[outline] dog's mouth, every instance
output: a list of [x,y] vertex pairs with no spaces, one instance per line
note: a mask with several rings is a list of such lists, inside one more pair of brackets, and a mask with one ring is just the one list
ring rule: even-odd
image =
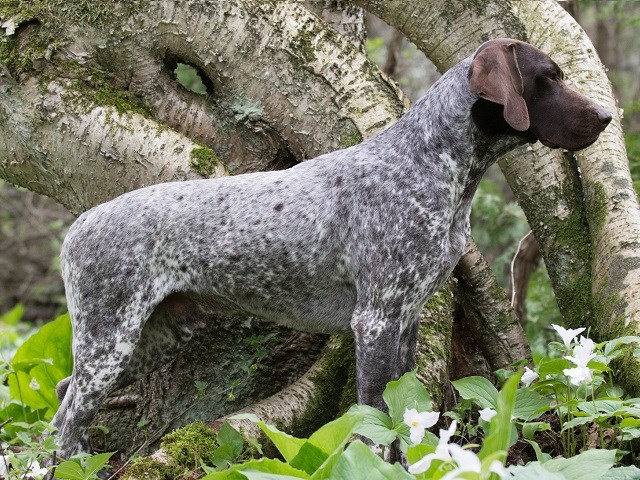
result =
[[598,137],[597,135],[596,137],[588,140],[583,143],[567,145],[563,145],[555,143],[545,139],[541,138],[538,139],[542,144],[549,148],[554,149],[564,149],[570,151],[578,151],[586,148],[594,144],[597,141]]

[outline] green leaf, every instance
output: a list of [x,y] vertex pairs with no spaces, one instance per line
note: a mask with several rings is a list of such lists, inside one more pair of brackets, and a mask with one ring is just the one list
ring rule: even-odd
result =
[[389,382],[383,393],[383,398],[389,408],[389,416],[391,417],[394,427],[403,423],[405,409],[409,409],[413,408],[420,412],[432,411],[432,407],[431,400],[424,386],[417,378],[415,372],[407,372],[396,381]]
[[355,405],[349,410],[361,413],[364,417],[362,423],[357,426],[353,432],[368,438],[378,445],[389,446],[397,437],[397,432],[393,428],[392,420],[389,415],[373,407],[365,405]]
[[65,461],[56,466],[54,478],[73,480],[86,480],[87,478],[84,471],[80,465],[76,462],[72,461]]
[[231,417],[230,419],[249,420],[257,424],[261,429],[274,444],[287,462],[291,462],[298,453],[301,447],[305,444],[307,440],[297,438],[283,432],[272,426],[268,425],[263,422],[254,414],[239,414]]
[[313,444],[308,440],[300,449],[296,456],[290,463],[291,466],[297,469],[302,470],[311,475],[324,463],[328,456],[323,450]]
[[486,438],[482,447],[478,455],[481,460],[497,452],[503,452],[505,456],[511,442],[513,426],[511,419],[515,401],[516,393],[521,376],[521,372],[511,377],[505,384],[497,397],[495,409],[497,413],[491,420],[491,434]]
[[218,472],[209,473],[200,480],[220,480],[225,479],[230,480],[243,479],[247,478],[251,480],[262,479],[266,480],[275,479],[285,480],[286,479],[300,479],[298,478],[308,479],[309,475],[305,472],[297,469],[279,460],[275,459],[262,458],[258,460],[251,460],[245,463],[234,465],[230,469]]
[[544,463],[543,466],[549,472],[562,474],[568,480],[599,480],[601,476],[613,466],[615,459],[616,450],[591,449],[583,452],[578,455],[568,459],[562,458],[555,458]]
[[107,452],[105,453],[92,455],[86,458],[86,464],[85,473],[88,479],[106,466],[110,457],[116,452]]
[[605,342],[604,355],[607,356],[620,346],[633,343],[640,343],[640,336],[624,336]]
[[538,371],[540,378],[544,378],[548,375],[563,375],[563,370],[572,367],[573,365],[570,361],[564,358],[557,358],[541,363],[539,367],[538,366]]
[[491,408],[496,409],[497,404],[498,392],[492,383],[484,377],[476,376],[470,376],[451,382],[458,391],[462,398],[474,400],[483,408]]
[[558,473],[552,473],[548,471],[541,465],[537,462],[531,462],[524,466],[511,466],[507,469],[513,476],[508,478],[511,480],[567,480],[566,477]]
[[22,318],[24,313],[24,308],[22,304],[18,304],[12,309],[4,314],[0,315],[0,323],[7,325],[13,326],[17,325]]
[[529,389],[523,388],[517,390],[515,399],[515,403],[512,416],[525,420],[525,421],[537,418],[543,413],[550,409],[551,401],[549,398],[543,396],[536,392]]
[[227,422],[225,421],[221,427],[217,435],[217,441],[220,446],[228,445],[231,449],[231,454],[234,458],[238,456],[242,453],[244,446],[244,440],[241,434],[236,430]]
[[412,480],[414,477],[406,472],[402,466],[398,463],[392,465],[385,462],[371,451],[365,444],[358,440],[351,443],[336,463],[333,469],[331,479],[358,480]]
[[341,417],[324,425],[310,436],[309,442],[322,451],[328,456],[336,449],[342,449],[354,432],[358,425],[362,423],[364,416],[362,413],[354,412],[348,412]]
[[613,468],[606,472],[599,480],[640,480],[640,469],[634,466],[626,466],[624,467],[619,467]]
[[550,424],[546,422],[530,422],[522,424],[522,433],[524,438],[528,440],[534,440],[534,434],[539,431],[546,431],[551,430]]
[[561,432],[571,428],[593,422],[601,416],[599,415],[587,415],[589,416],[576,417],[571,420],[564,423]]
[[8,376],[11,397],[35,409],[47,408],[47,418],[51,418],[58,406],[58,402],[55,388],[58,382],[71,374],[73,365],[71,347],[71,325],[68,313],[45,325],[25,342],[17,351],[11,363],[17,374]]

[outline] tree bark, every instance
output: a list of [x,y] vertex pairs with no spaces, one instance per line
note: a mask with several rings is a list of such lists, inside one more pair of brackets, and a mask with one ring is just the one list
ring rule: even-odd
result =
[[541,257],[540,249],[533,233],[529,232],[526,236],[521,239],[511,264],[509,288],[506,292],[511,300],[511,305],[521,324],[524,325],[526,321],[526,297],[527,289],[531,275],[539,265]]

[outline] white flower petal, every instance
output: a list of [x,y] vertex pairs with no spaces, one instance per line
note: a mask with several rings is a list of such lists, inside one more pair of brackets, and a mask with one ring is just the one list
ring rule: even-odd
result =
[[422,412],[418,414],[419,421],[421,427],[425,429],[429,428],[436,424],[439,418],[439,412]]
[[577,386],[583,383],[590,383],[592,380],[590,368],[582,366],[577,367],[563,370],[564,374],[569,377],[572,384]]
[[558,325],[552,324],[552,326],[561,337],[566,348],[569,349],[571,343],[576,336],[587,329],[583,327],[576,329],[566,329],[563,327]]
[[501,462],[497,460],[495,460],[490,464],[489,471],[496,474],[501,478],[503,478],[511,476],[511,474],[509,473]]
[[477,455],[473,451],[463,448],[456,444],[449,444],[449,451],[452,458],[463,471],[481,473],[481,462]]
[[526,387],[528,387],[532,382],[536,381],[539,377],[539,375],[528,367],[525,367],[525,372],[522,376],[521,379],[521,383]]
[[430,468],[432,461],[436,459],[436,455],[432,453],[427,455],[417,462],[409,466],[408,471],[413,474],[417,474],[422,473],[426,471]]
[[491,408],[485,408],[479,411],[480,417],[483,421],[490,422],[493,417],[497,414],[496,410],[495,410]]
[[422,440],[426,431],[423,428],[419,427],[410,427],[410,438],[412,443],[415,444],[419,444]]
[[414,420],[418,413],[416,409],[411,409],[405,408],[405,411],[403,415],[403,419],[404,423],[411,427]]
[[29,384],[29,388],[35,391],[39,390],[41,388],[39,383],[34,376],[32,378]]

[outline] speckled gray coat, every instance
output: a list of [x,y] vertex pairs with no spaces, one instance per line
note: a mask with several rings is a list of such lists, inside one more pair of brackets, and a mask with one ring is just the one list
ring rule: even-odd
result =
[[[532,128],[524,133],[508,126],[502,117],[502,106],[493,103],[476,115],[472,110],[485,92],[472,93],[469,80],[473,60],[471,56],[447,72],[411,110],[394,125],[362,144],[318,157],[283,171],[157,185],[130,192],[81,215],[71,228],[62,248],[62,268],[73,325],[75,366],[73,376],[61,385],[62,404],[53,422],[62,434],[62,456],[87,448],[85,430],[105,396],[167,360],[187,341],[201,320],[200,310],[246,314],[261,317],[293,328],[315,332],[354,332],[357,348],[357,385],[359,402],[383,408],[381,394],[387,382],[413,368],[418,314],[428,298],[442,285],[463,252],[469,232],[470,203],[482,174],[500,152],[540,137]],[[486,129],[488,121],[499,123],[500,128]],[[529,61],[524,53],[516,58],[519,63]]]

